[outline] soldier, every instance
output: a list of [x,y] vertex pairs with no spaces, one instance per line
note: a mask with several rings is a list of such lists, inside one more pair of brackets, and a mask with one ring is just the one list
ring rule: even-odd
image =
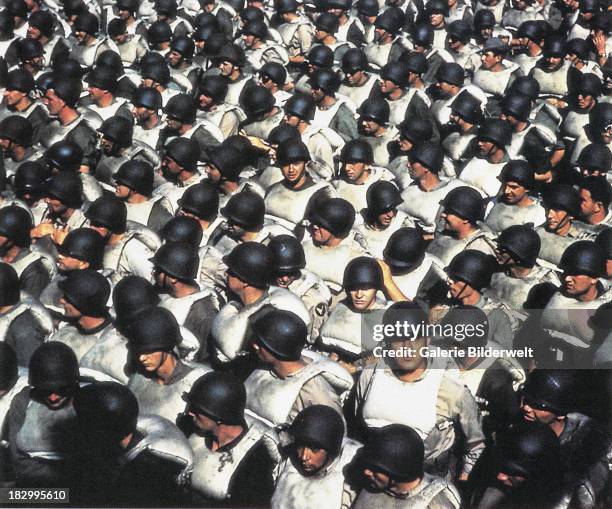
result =
[[371,329],[381,314],[375,312],[384,309],[388,304],[380,292],[383,290],[383,279],[381,269],[375,259],[363,256],[351,260],[344,269],[343,287],[347,297],[335,305],[329,317],[324,323],[316,342],[318,349],[327,352],[347,363],[356,362],[368,349],[368,345],[364,343],[364,338],[362,334],[363,326]]
[[133,159],[123,163],[112,177],[115,184],[115,195],[125,201],[127,209],[127,220],[144,225],[158,233],[168,221],[172,218],[171,207],[167,199],[162,194],[152,197],[154,178],[154,171],[152,165],[145,161]]
[[600,77],[592,73],[580,74],[580,76],[572,86],[568,96],[568,106],[562,111],[566,114],[561,126],[561,134],[567,139],[572,141],[580,136],[589,122],[589,113],[597,104],[602,91],[602,85]]
[[[429,109],[430,101],[428,97],[416,87],[411,87],[406,90],[408,83],[408,76],[414,72],[411,64],[401,60],[385,65],[380,72],[380,90],[390,106],[390,112],[389,123],[397,127],[403,121],[408,118],[415,118],[424,119],[430,122],[433,127],[434,120]],[[435,127],[435,142],[440,138]]]
[[445,138],[442,144],[443,149],[449,157],[455,164],[457,168],[463,166],[467,160],[467,153],[476,136],[478,126],[483,119],[483,115],[480,101],[466,90],[464,89],[450,105],[451,111],[449,127],[451,131]]
[[81,93],[81,84],[68,77],[58,76],[53,78],[51,85],[46,91],[42,101],[48,107],[52,121],[39,131],[40,141],[44,147],[48,148],[56,142],[65,139],[77,143],[83,152],[82,166],[84,170],[93,169],[95,162],[95,150],[97,142],[97,135],[87,120],[76,110],[76,105]]
[[436,264],[440,267],[446,266],[456,254],[465,249],[479,250],[486,254],[494,254],[493,244],[488,237],[488,232],[482,224],[483,214],[483,202],[479,192],[472,188],[463,186],[455,188],[447,194],[441,203],[442,209],[441,217],[444,222],[441,231],[436,231],[434,239],[427,248],[427,252],[434,257]]
[[596,238],[595,243],[602,249],[606,256],[606,276],[608,279],[612,277],[612,228],[608,228],[600,232]]
[[447,35],[446,44],[446,49],[453,58],[455,63],[459,64],[470,78],[473,77],[475,70],[480,67],[481,61],[478,52],[478,47],[471,42],[472,29],[469,23],[465,20],[453,20],[446,28]]
[[175,35],[170,44],[170,50],[166,56],[166,60],[169,66],[172,80],[184,93],[191,93],[197,83],[198,71],[198,67],[192,63],[195,47],[194,41],[185,35]]
[[352,507],[356,509],[372,507],[385,507],[408,508],[421,506],[426,507],[438,507],[448,509],[459,507],[461,500],[456,488],[447,480],[427,473],[423,470],[424,450],[423,441],[414,429],[400,424],[392,424],[373,431],[362,449],[357,452],[355,462],[364,486]]
[[247,136],[257,138],[261,140],[267,139],[272,129],[281,123],[284,117],[283,110],[276,103],[276,101],[270,90],[261,86],[255,86],[248,89],[248,93],[241,95],[240,104],[247,117],[241,124],[242,130]]
[[[123,65],[127,67],[137,65],[142,58],[148,51],[148,46],[144,38],[145,33],[135,33],[134,25],[129,24],[129,21],[119,18],[114,18],[108,24],[107,31],[109,37],[116,46]],[[136,23],[132,13],[124,9],[122,10],[128,15],[131,22]]]
[[284,47],[272,41],[268,28],[263,20],[250,20],[243,25],[242,32],[242,41],[246,49],[245,54],[246,58],[254,69],[260,69],[265,63],[274,62],[284,65],[289,62],[289,57],[288,53]]
[[228,91],[226,95],[225,101],[235,105],[239,105],[239,99],[242,91],[249,79],[249,76],[245,75],[242,68],[246,64],[245,59],[244,50],[235,44],[231,44],[222,47],[216,58],[221,74],[228,82]]
[[369,250],[374,257],[380,258],[389,239],[397,229],[408,226],[413,226],[413,221],[403,212],[398,210],[398,206],[402,203],[400,192],[394,184],[384,180],[380,180],[369,187],[366,194],[366,207],[361,210],[361,215],[363,219],[363,224],[357,227],[357,231],[363,235]]
[[55,268],[42,253],[30,248],[31,241],[30,232],[33,226],[31,217],[27,210],[19,206],[11,205],[0,209],[0,260],[11,265],[18,274],[20,288],[33,297],[38,298],[44,288],[49,282],[55,272]]
[[83,184],[78,175],[67,172],[63,172],[53,176],[47,181],[45,191],[45,200],[47,208],[40,221],[30,232],[30,236],[38,242],[45,237],[49,240],[56,230],[67,233],[70,229],[82,227],[87,220],[81,209],[83,202],[82,196],[83,192]]
[[53,13],[47,10],[40,9],[36,11],[32,11],[27,20],[27,38],[36,40],[42,45],[44,52],[44,59],[49,65],[53,65],[55,62],[67,57],[70,53],[70,49],[68,43],[65,38],[61,36],[59,27],[56,27],[56,18]]
[[516,39],[512,44],[518,54],[513,55],[512,60],[518,64],[523,74],[528,75],[542,56],[542,50],[546,34],[546,25],[539,20],[528,20],[521,23],[518,27],[516,35]]
[[496,268],[496,261],[494,257],[472,249],[466,249],[453,257],[449,264],[444,270],[447,275],[446,284],[450,301],[463,307],[472,306],[485,310],[489,324],[488,344],[499,345],[508,349],[512,348],[514,341],[514,334],[518,326],[517,320],[510,313],[508,307],[490,296],[487,292],[491,285],[492,275]]
[[155,0],[154,9],[157,14],[157,21],[162,21],[168,24],[172,32],[173,36],[187,36],[193,29],[190,23],[184,18],[177,15],[178,7],[176,0]]
[[321,12],[314,21],[315,29],[314,34],[315,40],[317,43],[330,48],[333,52],[334,56],[334,62],[338,64],[346,51],[355,46],[350,42],[342,41],[335,37],[339,27],[339,20],[337,16],[329,12]]
[[289,54],[289,66],[294,68],[299,66],[305,62],[305,58],[312,46],[314,34],[313,27],[298,9],[298,3],[294,0],[284,0],[276,3],[276,10],[281,22],[277,29],[282,39],[282,41]]
[[297,314],[305,323],[310,324],[309,313],[300,299],[288,290],[281,288],[270,290],[274,267],[272,254],[267,246],[253,242],[245,242],[235,247],[222,261],[227,265],[226,282],[228,290],[237,296],[238,300],[233,300],[223,306],[213,322],[212,331],[212,344],[216,361],[220,363],[227,363],[245,354],[245,349],[248,338],[249,317],[265,306],[289,310]]
[[612,154],[609,148],[604,145],[597,143],[593,143],[585,146],[577,160],[578,169],[583,177],[593,177],[606,176],[608,170],[606,169],[612,167]]
[[31,74],[24,69],[14,69],[7,74],[6,79],[4,96],[0,116],[19,115],[28,119],[33,131],[33,141],[38,142],[38,132],[41,127],[48,122],[48,116],[43,106],[33,99],[32,95],[35,88],[35,83]]
[[289,230],[277,224],[265,220],[265,204],[263,198],[257,194],[249,191],[243,191],[231,197],[221,212],[226,218],[226,234],[213,246],[222,253],[227,255],[238,243],[251,242],[257,242],[267,245],[274,236],[281,234],[292,234]]
[[58,283],[58,287],[62,294],[60,302],[64,309],[64,317],[69,323],[50,336],[50,340],[67,344],[74,352],[79,360],[97,343],[108,328],[112,326],[107,304],[111,293],[111,286],[105,277],[94,269],[71,270],[66,278]]
[[522,74],[517,64],[503,59],[509,49],[502,40],[496,37],[490,37],[486,41],[482,50],[481,67],[475,71],[472,83],[484,91],[488,98],[487,105],[487,109],[494,114],[499,113],[499,104],[508,88],[514,80]]
[[280,144],[276,156],[276,161],[280,168],[284,179],[270,187],[266,194],[265,201],[265,212],[271,219],[280,225],[292,230],[298,226],[308,215],[309,211],[314,207],[319,200],[330,198],[336,194],[329,184],[323,181],[316,182],[313,178],[317,174],[311,168],[309,149],[299,141]]
[[180,359],[177,353],[177,348],[183,340],[178,323],[170,311],[160,307],[150,307],[143,310],[134,317],[134,321],[124,329],[124,335],[127,337],[131,372],[127,386],[136,395],[142,412],[155,414],[175,422],[184,408],[182,397],[183,392],[187,391],[200,376],[210,371],[209,366],[202,364],[189,363]]
[[507,227],[501,232],[497,240],[496,256],[502,271],[494,274],[488,292],[507,305],[512,309],[520,313],[533,287],[541,283],[548,283],[558,286],[559,278],[551,269],[543,267],[537,261],[541,245],[540,238],[533,229],[533,224],[523,223]]
[[218,126],[222,133],[224,139],[237,134],[243,114],[239,107],[226,103],[225,100],[228,88],[227,81],[220,76],[210,76],[204,75],[200,81],[197,88],[198,109],[197,118],[206,120],[213,124]]
[[530,72],[530,76],[536,79],[540,86],[540,97],[546,99],[548,103],[558,108],[563,105],[566,96],[568,92],[568,80],[571,63],[565,59],[566,54],[564,37],[554,35],[550,35],[545,39],[542,58],[538,60],[535,66]]
[[334,58],[333,51],[328,46],[322,45],[314,45],[308,53],[306,61],[307,66],[305,72],[294,81],[296,81],[295,90],[300,93],[310,95],[311,89],[309,82],[310,77],[316,70],[325,69],[331,70],[334,64]]
[[76,173],[80,177],[83,187],[82,194],[85,201],[92,202],[102,195],[103,189],[97,179],[90,173],[82,171],[81,165],[83,158],[83,153],[78,144],[68,140],[62,140],[55,143],[44,152],[44,162],[53,175],[55,175],[63,171]]
[[372,147],[374,160],[381,166],[388,166],[390,159],[388,147],[391,142],[397,137],[397,129],[389,124],[390,112],[390,108],[388,103],[383,97],[376,97],[365,100],[359,107],[357,111],[359,117],[358,121],[359,133],[359,137],[367,141]]
[[156,415],[141,415],[137,399],[129,389],[115,382],[98,382],[84,387],[74,398],[78,446],[75,461],[76,466],[70,494],[76,503],[94,503],[102,505],[134,505],[177,504],[185,498],[180,486],[185,483],[187,473],[193,468],[193,454],[187,441],[176,426]]
[[113,116],[104,121],[98,130],[102,135],[99,144],[99,148],[100,156],[96,166],[96,177],[99,181],[111,185],[114,176],[122,164],[134,158],[147,159],[154,163],[158,163],[159,160],[158,155],[145,145],[140,145],[132,141],[133,127],[132,120],[121,116]]
[[270,90],[275,100],[276,105],[282,108],[287,100],[291,97],[291,94],[285,90],[287,83],[287,72],[284,66],[276,62],[268,62],[261,67],[258,71],[258,84]]
[[[362,426],[362,432],[367,436],[376,436],[380,429],[389,424],[409,425],[423,437],[425,449],[425,472],[434,475],[447,476],[454,460],[452,450],[459,434],[463,435],[461,450],[456,453],[462,456],[462,463],[457,476],[459,480],[467,480],[484,447],[484,436],[482,432],[478,407],[468,389],[455,381],[448,371],[436,368],[436,360],[423,355],[430,340],[422,335],[428,333],[422,327],[429,323],[426,313],[415,304],[405,302],[393,304],[383,315],[382,323],[395,327],[396,323],[413,324],[417,332],[406,335],[401,333],[385,337],[378,351],[394,350],[394,354],[388,355],[378,354],[376,363],[372,368],[363,370],[357,383],[355,407],[356,424]],[[393,402],[404,401],[414,395],[419,392],[419,412],[414,412],[412,406],[398,406]]]
[[325,180],[330,180],[335,169],[334,156],[336,150],[344,145],[344,139],[328,127],[313,124],[316,109],[313,98],[304,94],[297,93],[286,102],[284,107],[285,115],[284,124],[297,128],[305,145],[316,163],[316,175]]
[[307,336],[307,325],[295,314],[286,310],[275,309],[261,315],[254,319],[251,325],[254,338],[252,347],[263,366],[251,373],[245,382],[247,395],[246,402],[247,409],[264,422],[275,426],[284,423],[291,423],[304,408],[314,405],[326,405],[341,413],[341,398],[351,388],[353,381],[349,373],[337,364],[315,354],[306,355],[302,351],[306,344]]
[[[411,31],[411,37],[414,47],[413,52],[424,56],[427,68],[416,76],[417,81],[410,85],[423,89],[425,88],[425,83],[433,83],[438,69],[444,62],[454,62],[453,57],[444,49],[434,48],[433,44],[434,40],[434,29],[430,24],[418,23]],[[404,53],[403,58],[409,57],[410,53]]]
[[149,52],[141,59],[140,68],[140,75],[142,79],[140,84],[140,88],[145,88],[154,90],[160,93],[162,100],[162,105],[165,106],[171,97],[181,92],[177,89],[169,88],[169,84],[171,80],[170,70],[164,58],[153,52]]
[[604,176],[598,177],[588,177],[583,179],[579,184],[578,188],[581,200],[581,217],[586,224],[590,225],[595,232],[599,232],[606,228],[612,226],[612,216],[609,209],[612,198],[612,190],[610,184]]
[[208,360],[210,347],[208,342],[212,323],[219,309],[219,302],[214,292],[210,289],[205,287],[201,288],[197,282],[199,274],[200,261],[197,252],[197,246],[190,245],[185,242],[175,242],[171,241],[165,243],[155,254],[153,258],[155,285],[162,295],[159,305],[171,311],[179,324],[194,334],[199,343],[199,349],[195,357],[199,361]]
[[24,162],[37,159],[36,151],[33,146],[33,129],[29,120],[25,117],[17,115],[12,115],[6,117],[0,121],[0,147],[3,155],[2,168],[3,172],[9,179],[13,177],[16,171],[17,166]]
[[368,72],[369,69],[367,57],[364,51],[358,48],[352,48],[343,55],[341,63],[341,69],[344,75],[338,93],[343,96],[347,97],[355,105],[359,105],[370,96],[374,87],[377,82],[376,78],[373,74]]
[[115,97],[118,81],[118,77],[114,70],[107,66],[96,65],[88,74],[86,80],[88,84],[89,98],[85,101],[81,101],[81,106],[86,106],[99,115],[102,120],[104,121],[116,115],[124,117],[132,122],[133,118],[126,99]]
[[78,61],[81,66],[85,68],[91,68],[93,67],[98,55],[104,51],[111,50],[116,51],[115,45],[105,37],[97,35],[100,29],[98,18],[90,12],[86,11],[77,16],[76,20],[72,27],[74,37],[76,44],[71,48],[70,57]]
[[366,254],[365,241],[352,230],[355,219],[355,211],[351,204],[342,198],[330,198],[320,202],[316,208],[311,209],[308,218],[309,224],[308,229],[310,237],[302,241],[306,258],[306,267],[324,280],[334,295],[339,293],[342,285],[344,268],[349,261],[358,256]]
[[198,183],[202,179],[202,175],[198,171],[197,164],[201,156],[201,150],[197,141],[189,138],[177,137],[168,142],[164,149],[164,154],[161,165],[161,173],[167,182],[154,189],[154,196],[159,195],[165,196],[174,211],[178,210],[178,201],[184,193],[187,188]]
[[[232,506],[257,506],[269,504],[274,487],[273,471],[278,461],[277,443],[278,439],[273,431],[257,420],[245,415],[246,393],[244,385],[230,373],[212,372],[201,376],[183,397],[187,404],[186,415],[192,419],[194,433],[188,438],[194,453],[194,465],[190,486],[193,498],[200,503],[225,504]],[[226,458],[229,453],[233,460],[227,464]]]
[[399,57],[407,48],[400,34],[404,21],[404,13],[397,7],[392,6],[378,15],[374,24],[375,28],[374,43],[367,45],[364,51],[368,57],[368,61],[373,69],[378,70],[389,62],[396,61]]
[[[4,341],[0,343],[0,374],[0,407],[0,430],[3,429],[5,418],[14,397],[18,394],[27,386],[28,382],[27,374],[24,368],[20,369],[17,362],[17,356],[13,347]],[[5,479],[8,475],[3,471],[8,470],[9,460],[7,452],[9,451],[5,450],[0,453],[4,467],[0,473],[0,478]]]
[[528,194],[536,187],[533,169],[528,162],[521,160],[512,160],[505,164],[498,178],[502,186],[494,205],[487,216],[485,222],[494,232],[500,232],[513,225],[531,223],[539,225],[545,221],[545,212],[538,200]]
[[559,184],[548,187],[542,194],[542,201],[546,214],[546,222],[536,230],[542,242],[540,258],[551,264],[557,266],[565,249],[571,244],[582,238],[590,238],[592,234],[579,230],[573,220],[579,216],[581,199],[577,191],[570,186]]
[[297,415],[289,430],[292,442],[285,448],[286,457],[280,467],[280,472],[271,503],[272,508],[291,508],[296,509],[310,507],[313,502],[322,508],[337,509],[350,506],[357,495],[344,474],[344,469],[353,459],[360,444],[352,439],[344,437],[344,424],[340,415],[332,408],[322,405],[314,405],[306,408]]
[[178,201],[179,208],[177,212],[177,216],[185,216],[195,218],[203,229],[203,236],[199,247],[215,243],[217,238],[221,232],[221,226],[225,219],[218,214],[219,210],[219,196],[214,186],[205,180],[193,186],[189,187]]
[[383,272],[384,291],[389,301],[411,301],[424,292],[420,289],[427,287],[428,281],[436,280],[435,271],[432,266],[433,260],[431,256],[425,252],[427,244],[424,240],[421,231],[414,228],[403,227],[396,231],[390,238],[383,252],[383,260],[378,260]]
[[0,317],[2,321],[2,327],[3,341],[15,349],[18,364],[23,367],[27,366],[33,353],[39,345],[45,341],[53,330],[53,323],[51,317],[45,308],[34,298],[20,291],[19,280],[16,272],[9,264],[0,263],[0,281],[2,290],[0,302]]
[[114,327],[107,328],[100,341],[95,344],[80,360],[81,367],[88,368],[107,375],[123,384],[127,384],[131,368],[129,364],[127,339],[124,335],[127,328],[141,311],[159,305],[159,295],[151,283],[140,276],[126,276],[115,285],[112,295],[112,304],[115,317],[114,322]]
[[462,182],[454,179],[441,179],[439,173],[443,166],[444,156],[439,146],[432,142],[424,141],[417,145],[409,152],[407,166],[409,175],[412,180],[409,185],[404,186],[401,194],[402,202],[400,209],[410,217],[415,219],[421,228],[428,234],[433,233],[440,204],[452,190],[460,186]]
[[74,353],[66,344],[55,342],[47,342],[37,348],[29,361],[28,386],[14,397],[9,410],[6,416],[2,436],[8,443],[14,483],[19,486],[57,487],[69,485],[74,473],[70,467],[70,458],[74,451],[74,419],[75,413],[73,405],[74,396],[79,388],[79,373],[78,362]]
[[586,146],[592,143],[601,144],[610,150],[612,146],[612,134],[609,128],[610,123],[612,119],[612,104],[603,102],[596,105],[589,113],[589,124],[585,128],[583,132],[576,141],[570,160],[570,163],[574,165],[579,158]]
[[385,169],[374,165],[374,159],[371,145],[362,139],[350,140],[343,148],[340,155],[340,161],[342,165],[341,178],[333,181],[333,185],[338,193],[339,197],[343,198],[352,203],[355,209],[359,211],[367,207],[366,195],[371,186],[377,182],[383,180],[390,180],[393,176]]
[[475,155],[463,168],[460,173],[461,180],[467,184],[479,190],[485,197],[493,197],[497,195],[500,189],[499,176],[502,170],[510,158],[507,149],[511,141],[511,129],[505,121],[498,119],[485,119],[478,130],[475,146]]
[[271,240],[268,246],[271,250],[274,262],[274,271],[275,285],[282,289],[287,289],[300,298],[308,310],[310,317],[309,335],[314,338],[318,337],[321,326],[327,317],[332,297],[327,285],[315,274],[305,269],[306,262],[304,252],[301,244],[295,237],[287,235],[278,235]]
[[338,17],[339,23],[339,27],[335,37],[341,42],[349,42],[359,48],[365,41],[364,36],[364,28],[359,18],[350,13],[352,5],[352,1],[340,0],[333,0],[326,3],[326,12],[331,13]]
[[162,108],[162,97],[158,90],[150,88],[139,88],[135,93],[131,103],[134,105],[133,113],[135,120],[135,124],[133,128],[133,139],[141,142],[154,149],[161,145],[160,137],[165,124],[161,117],[160,111]]
[[581,413],[574,411],[579,380],[571,371],[537,369],[530,373],[521,390],[521,408],[524,420],[528,422],[537,422],[548,426],[559,439],[561,450],[561,463],[564,471],[563,482],[564,490],[569,494],[569,498],[587,506],[596,507],[604,494],[605,483],[608,476],[605,457],[610,445],[609,437],[598,425],[595,420]]
[[16,201],[26,204],[34,219],[34,224],[39,224],[41,219],[47,208],[47,205],[44,200],[44,189],[46,180],[50,177],[50,172],[39,162],[32,161],[24,163],[17,169],[13,183],[13,190]]
[[606,256],[601,248],[592,241],[576,241],[566,248],[558,266],[563,272],[560,287],[548,302],[541,316],[540,325],[551,335],[547,347],[550,359],[542,359],[549,362],[553,365],[574,367],[589,366],[591,362],[589,347],[593,341],[594,331],[587,325],[588,317],[602,304],[610,301],[612,295],[599,279],[605,274]]
[[212,148],[218,146],[223,140],[223,135],[217,126],[206,120],[196,120],[196,113],[197,107],[195,99],[190,94],[178,94],[170,98],[164,109],[166,116],[166,125],[160,136],[160,140],[166,147],[175,136],[196,141],[200,150],[200,159],[202,160],[209,155]]
[[450,105],[462,90],[465,78],[465,71],[458,63],[445,63],[440,66],[436,75],[436,80],[434,92],[437,98],[433,103],[431,107],[432,114],[439,125],[444,126],[450,122],[451,109]]
[[103,262],[104,269],[111,269],[121,276],[129,274],[139,275],[147,279],[151,277],[153,267],[150,260],[153,254],[159,246],[159,239],[152,231],[136,223],[127,223],[127,209],[125,203],[115,196],[103,196],[98,199],[87,209],[86,216],[92,229],[99,233],[104,239],[106,244]]

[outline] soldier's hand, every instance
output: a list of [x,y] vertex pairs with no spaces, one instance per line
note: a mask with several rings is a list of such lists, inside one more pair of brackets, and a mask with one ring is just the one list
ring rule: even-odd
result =
[[66,227],[62,228],[54,229],[51,234],[52,239],[55,244],[59,246],[59,245],[63,244],[64,241],[69,232],[70,231],[68,227]]
[[42,222],[30,231],[30,237],[33,239],[38,239],[50,235],[52,235],[55,229],[54,226],[51,222]]
[[606,51],[606,38],[605,34],[597,33],[591,36],[591,37],[598,54],[605,53]]
[[381,268],[383,276],[383,281],[386,283],[392,279],[392,277],[391,270],[389,266],[384,260],[378,259],[376,260]]

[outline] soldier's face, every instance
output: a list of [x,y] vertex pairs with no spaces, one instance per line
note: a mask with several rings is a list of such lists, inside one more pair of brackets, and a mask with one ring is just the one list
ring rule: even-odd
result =
[[444,23],[444,15],[440,13],[431,13],[429,17],[430,23],[432,27],[436,28],[442,26]]
[[364,71],[362,70],[352,70],[350,71],[346,71],[346,78],[349,84],[352,85],[356,85],[360,83],[364,76]]
[[534,403],[526,396],[521,396],[521,410],[524,420],[530,422],[537,422],[548,425],[557,420],[558,416],[554,413],[541,406]]
[[287,288],[296,280],[301,276],[299,271],[292,274],[286,274],[280,275],[276,277],[276,285],[282,288]]
[[126,20],[130,18],[131,14],[129,10],[123,9],[118,9],[118,17],[124,20]]
[[250,34],[245,34],[247,35],[243,35],[243,40],[246,48],[251,48],[255,45],[256,38],[255,36]]
[[441,93],[444,97],[450,97],[451,94],[453,89],[451,84],[448,83],[444,81],[438,81],[437,86]]
[[45,93],[43,100],[43,102],[47,107],[51,115],[58,115],[65,105],[65,102],[59,97],[55,93],[52,89],[48,89]]
[[514,261],[511,254],[503,248],[497,246],[495,253],[497,259],[500,266],[515,265]]
[[487,140],[478,140],[478,146],[479,154],[484,157],[485,157],[494,152],[495,146],[493,143]]
[[296,161],[281,166],[281,170],[284,177],[287,183],[291,185],[294,185],[300,182],[303,178],[305,174],[305,161]]
[[364,311],[371,308],[375,301],[377,290],[376,288],[370,288],[366,289],[361,289],[351,290],[348,292],[351,303],[354,309],[358,311]]
[[212,419],[205,415],[197,413],[193,411],[188,411],[187,413],[192,419],[193,423],[197,429],[205,433],[213,431],[217,427],[217,423]]
[[562,282],[564,293],[573,297],[578,297],[583,295],[590,291],[593,287],[597,285],[598,280],[590,276],[582,274],[577,275],[563,274]]
[[58,267],[61,272],[67,272],[84,269],[89,265],[85,262],[75,258],[61,254],[58,254]]
[[5,104],[9,107],[13,106],[19,103],[26,95],[22,92],[15,90],[10,90],[6,89],[3,95]]
[[428,342],[428,338],[417,338],[413,340],[405,339],[389,342],[389,350],[395,350],[395,356],[386,358],[386,362],[392,370],[405,373],[412,372],[418,369],[426,366],[427,359],[422,355],[421,349],[427,346]]
[[209,107],[213,105],[213,101],[212,98],[206,95],[203,94],[199,96],[199,108],[203,110],[207,110]]
[[375,33],[374,38],[375,42],[382,42],[385,38],[386,37],[388,32],[385,30],[381,28],[375,28]]
[[299,126],[300,118],[294,115],[288,114],[286,114],[284,118],[284,122],[288,125],[293,126],[291,127],[295,127]]
[[600,205],[592,199],[590,191],[586,189],[580,189],[579,194],[581,201],[581,212],[583,217],[589,217],[600,210]]
[[62,202],[54,198],[50,197],[45,197],[45,203],[47,203],[49,210],[55,215],[59,215],[65,212],[67,208]]
[[396,216],[397,214],[397,209],[393,209],[380,213],[377,217],[377,222],[380,226],[384,227],[388,227]]
[[86,32],[82,31],[75,31],[74,33],[74,37],[77,42],[81,45],[85,43],[87,36]]
[[394,92],[398,87],[395,83],[389,80],[385,79],[381,79],[379,80],[380,88],[381,92],[386,95],[388,95]]
[[328,452],[324,449],[323,449],[301,445],[296,448],[296,459],[302,471],[308,474],[313,474],[319,471],[328,463],[329,457]]
[[448,47],[453,50],[458,51],[463,45],[461,41],[449,35],[446,40],[447,44]]
[[152,352],[150,353],[143,353],[138,355],[138,361],[141,367],[148,373],[152,373],[158,370],[165,360],[168,354],[165,352]]
[[512,488],[516,487],[523,483],[527,479],[521,476],[515,475],[507,474],[503,472],[498,472],[496,479],[505,486]]
[[45,392],[44,394],[40,394],[40,398],[47,408],[51,410],[58,410],[66,406],[72,399],[70,395],[64,393],[60,389],[56,392]]
[[205,170],[208,176],[210,181],[215,184],[216,184],[220,183],[222,176],[221,172],[213,165],[209,164],[205,165]]
[[513,205],[519,202],[524,198],[527,193],[527,189],[516,182],[509,181],[504,184],[502,199],[503,197],[503,202],[509,205]]
[[474,294],[476,290],[468,284],[463,281],[454,278],[449,276],[446,281],[450,296],[454,299],[460,300],[458,299],[469,297]]
[[591,108],[594,104],[595,103],[595,99],[591,95],[579,94],[577,98],[578,100],[578,107],[582,110],[587,110]]
[[73,319],[77,319],[81,317],[82,313],[71,303],[63,296],[60,299],[60,303],[64,309],[64,314],[69,318]]
[[365,468],[363,471],[364,476],[368,479],[368,482],[371,488],[377,491],[382,491],[387,489],[391,485],[391,480],[389,476],[382,472],[368,468]]
[[312,87],[310,94],[314,101],[318,103],[319,102],[325,97],[325,92],[321,89],[316,87]]
[[[420,163],[417,161],[409,162],[408,165],[409,174],[412,179],[417,180],[423,177],[426,173],[427,169]],[[414,146],[410,142],[411,147]]]
[[331,232],[319,225],[313,223],[310,227],[310,231],[313,241],[317,245],[326,245],[332,240],[333,236]]
[[551,56],[545,58],[546,68],[550,70],[554,70],[560,67],[563,62],[563,57]]
[[453,232],[458,231],[462,228],[466,221],[458,216],[450,212],[449,213],[443,212],[441,215],[445,222],[444,227],[445,230]]
[[107,156],[111,156],[113,153],[114,146],[114,142],[111,141],[104,137],[103,136],[100,140],[99,145],[101,150],[103,154]]
[[182,56],[177,52],[173,50],[168,53],[166,57],[168,64],[172,67],[173,67],[177,66],[180,62],[182,58]]
[[133,115],[135,119],[137,124],[141,125],[147,122],[151,118],[153,111],[141,106],[139,106],[133,109]]
[[233,73],[234,69],[234,67],[232,63],[227,61],[224,61],[219,64],[219,68],[222,76],[229,76]]
[[483,69],[488,70],[492,68],[500,62],[501,62],[501,57],[490,51],[488,51],[482,54],[481,59]]
[[375,120],[367,118],[362,118],[360,121],[360,127],[363,133],[370,135],[376,133],[380,129],[381,125],[376,122]]
[[547,229],[551,231],[555,231],[561,227],[568,219],[568,215],[566,211],[549,208],[550,209],[546,209],[546,225]]
[[122,184],[116,184],[115,189],[115,196],[116,196],[122,199],[126,199],[128,198],[130,193],[130,189],[126,186]]
[[344,166],[344,172],[346,177],[348,181],[353,182],[358,182],[364,175],[367,169],[366,165],[361,162],[347,162]]
[[42,35],[39,29],[38,29],[32,25],[28,26],[26,37],[29,39],[33,39],[36,40],[40,39],[41,35]]
[[324,40],[329,34],[325,31],[321,29],[317,28],[316,28],[314,33],[316,40],[320,42]]

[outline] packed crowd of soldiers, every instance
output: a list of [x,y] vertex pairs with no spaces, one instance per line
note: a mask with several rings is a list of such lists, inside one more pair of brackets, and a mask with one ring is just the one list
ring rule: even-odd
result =
[[277,509],[611,508],[612,228],[612,1],[606,0],[99,0],[4,0],[0,12],[0,149],[0,488],[70,488],[70,503],[77,506],[270,507]]

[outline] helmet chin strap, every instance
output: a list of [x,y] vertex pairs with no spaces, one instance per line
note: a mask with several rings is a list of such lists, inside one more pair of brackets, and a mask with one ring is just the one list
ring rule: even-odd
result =
[[566,212],[566,214],[564,218],[559,222],[559,225],[553,230],[555,234],[569,222],[569,217],[570,217],[568,212]]

